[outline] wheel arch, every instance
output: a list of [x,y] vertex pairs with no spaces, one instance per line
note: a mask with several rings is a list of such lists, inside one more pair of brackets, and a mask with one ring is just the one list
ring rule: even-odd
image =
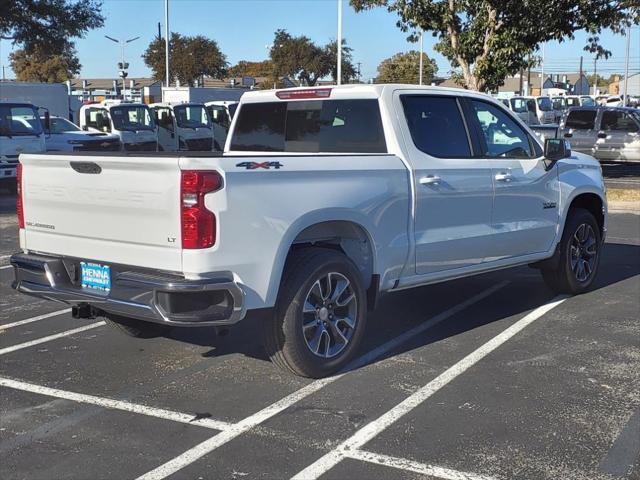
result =
[[579,192],[572,196],[568,203],[568,207],[564,216],[562,232],[566,223],[570,210],[578,208],[582,208],[590,212],[595,218],[599,228],[601,240],[604,239],[606,232],[606,200],[599,192],[589,191],[582,191],[584,192]]
[[282,276],[286,262],[291,252],[297,249],[316,246],[334,249],[340,251],[353,261],[362,275],[364,289],[378,288],[376,247],[371,233],[374,229],[366,217],[350,210],[331,209],[312,212],[292,224],[285,233],[276,253],[269,283],[266,303],[270,305],[275,304]]

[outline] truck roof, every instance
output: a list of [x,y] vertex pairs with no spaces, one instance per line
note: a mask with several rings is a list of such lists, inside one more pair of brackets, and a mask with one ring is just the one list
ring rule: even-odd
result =
[[[420,90],[437,93],[446,93],[469,96],[477,96],[495,99],[489,95],[459,88],[405,84],[349,84],[347,85],[328,85],[308,87],[297,87],[273,90],[251,91],[245,93],[241,99],[241,103],[249,103],[270,101],[320,98],[338,98],[342,99],[355,98],[380,98],[386,90]],[[315,92],[319,92],[317,96],[304,95],[305,91],[311,95]]]

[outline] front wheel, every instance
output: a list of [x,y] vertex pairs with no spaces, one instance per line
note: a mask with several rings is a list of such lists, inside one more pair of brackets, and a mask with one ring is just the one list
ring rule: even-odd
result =
[[329,249],[312,248],[293,253],[287,262],[274,314],[265,325],[265,347],[272,361],[282,368],[301,376],[319,378],[333,374],[345,366],[355,353],[364,333],[366,318],[366,296],[360,272],[350,259],[343,254]]
[[595,218],[588,210],[577,208],[569,211],[559,248],[559,260],[554,268],[542,268],[543,278],[549,287],[556,292],[560,293],[579,294],[589,290],[595,279],[599,264],[602,245],[600,230]]

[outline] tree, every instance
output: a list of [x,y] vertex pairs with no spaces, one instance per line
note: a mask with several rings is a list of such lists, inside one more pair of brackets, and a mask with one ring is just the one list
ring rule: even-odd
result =
[[330,66],[327,57],[323,48],[316,45],[306,36],[293,37],[284,30],[276,30],[273,44],[270,50],[270,56],[273,67],[273,74],[277,77],[287,76],[296,78],[305,84],[311,86],[315,85],[318,80],[330,73]]
[[[352,48],[346,45],[346,40],[342,39],[342,83],[348,83],[353,79],[357,78],[359,73],[355,67],[352,60]],[[331,41],[325,48],[325,55],[327,55],[327,61],[330,67],[330,74],[334,82],[337,82],[337,41]]]
[[[382,61],[378,67],[378,75],[376,79],[376,83],[396,83],[419,84],[419,70],[420,52],[412,50],[406,53],[398,53]],[[428,85],[433,79],[437,71],[437,66],[435,60],[431,59],[423,52],[423,82]]]
[[72,44],[62,54],[51,54],[38,47],[34,47],[29,51],[22,49],[17,50],[11,53],[9,57],[11,65],[18,81],[27,81],[56,83],[63,82],[77,75],[80,71],[81,65],[76,55],[75,49]]
[[104,23],[104,18],[101,13],[102,2],[97,0],[78,0],[74,1],[60,0],[0,0],[0,39],[11,40],[14,45],[18,45],[28,52],[33,53],[36,48],[41,52],[47,54],[64,54],[71,45],[70,38],[83,37],[89,30],[102,27]]
[[[225,75],[228,64],[225,56],[220,50],[216,42],[203,36],[188,37],[172,32],[169,44],[170,72],[171,76],[186,85],[193,85],[195,80],[203,76],[208,76],[216,78],[221,78]],[[152,41],[142,57],[148,67],[152,70],[154,78],[159,79],[165,78],[165,43],[163,39],[157,38]]]
[[250,76],[255,77],[270,77],[273,72],[273,66],[271,60],[266,60],[259,62],[246,61],[242,60],[235,65],[229,68],[228,73],[229,76],[234,77]]
[[398,25],[404,32],[412,32],[409,39],[416,40],[416,32],[421,29],[439,39],[433,48],[448,58],[453,68],[459,71],[462,84],[468,88],[481,91],[494,90],[503,84],[504,78],[527,66],[527,57],[536,51],[541,43],[556,40],[573,39],[575,31],[584,30],[592,34],[587,49],[606,57],[610,54],[599,44],[598,33],[607,27],[618,33],[629,25],[640,23],[640,9],[636,0],[529,0],[525,2],[517,0],[350,0],[351,5],[358,11],[382,6],[399,15]]

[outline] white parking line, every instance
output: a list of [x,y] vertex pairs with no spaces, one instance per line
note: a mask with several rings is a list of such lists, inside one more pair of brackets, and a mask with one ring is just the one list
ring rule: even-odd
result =
[[567,299],[558,297],[550,302],[537,308],[452,366],[433,380],[415,392],[399,404],[362,428],[334,449],[294,476],[292,480],[307,480],[316,479],[331,469],[352,452],[357,450],[403,416],[421,404],[431,396],[522,330],[557,306]]
[[117,400],[61,390],[0,377],[0,387],[4,387],[77,402],[95,405],[110,409],[120,410],[187,424],[205,427],[210,429],[223,430],[230,428],[232,424],[222,421],[206,418],[197,419],[195,415],[183,413]]
[[258,425],[327,385],[339,379],[350,371],[361,367],[371,362],[390,351],[409,339],[483,299],[510,283],[506,281],[498,284],[433,317],[422,324],[387,342],[357,359],[347,367],[345,372],[332,377],[317,380],[297,391],[239,422],[232,427],[199,444],[180,455],[151,471],[141,476],[136,480],[159,480],[173,474],[242,434]]
[[476,474],[474,473],[464,472],[442,467],[420,463],[412,460],[389,456],[361,450],[354,450],[356,451],[345,452],[345,457],[367,462],[412,472],[431,477],[434,477],[446,480],[496,480],[492,477]]
[[14,327],[34,322],[50,318],[56,316],[71,312],[70,308],[65,309],[38,316],[23,320],[7,324],[0,325],[0,331]]
[[12,268],[12,265],[7,265],[3,266],[0,266],[0,270],[2,270]]
[[0,349],[0,355],[2,355],[33,346],[68,336],[101,326],[106,324],[104,321],[100,321],[88,325],[56,334],[40,338],[27,342]]

